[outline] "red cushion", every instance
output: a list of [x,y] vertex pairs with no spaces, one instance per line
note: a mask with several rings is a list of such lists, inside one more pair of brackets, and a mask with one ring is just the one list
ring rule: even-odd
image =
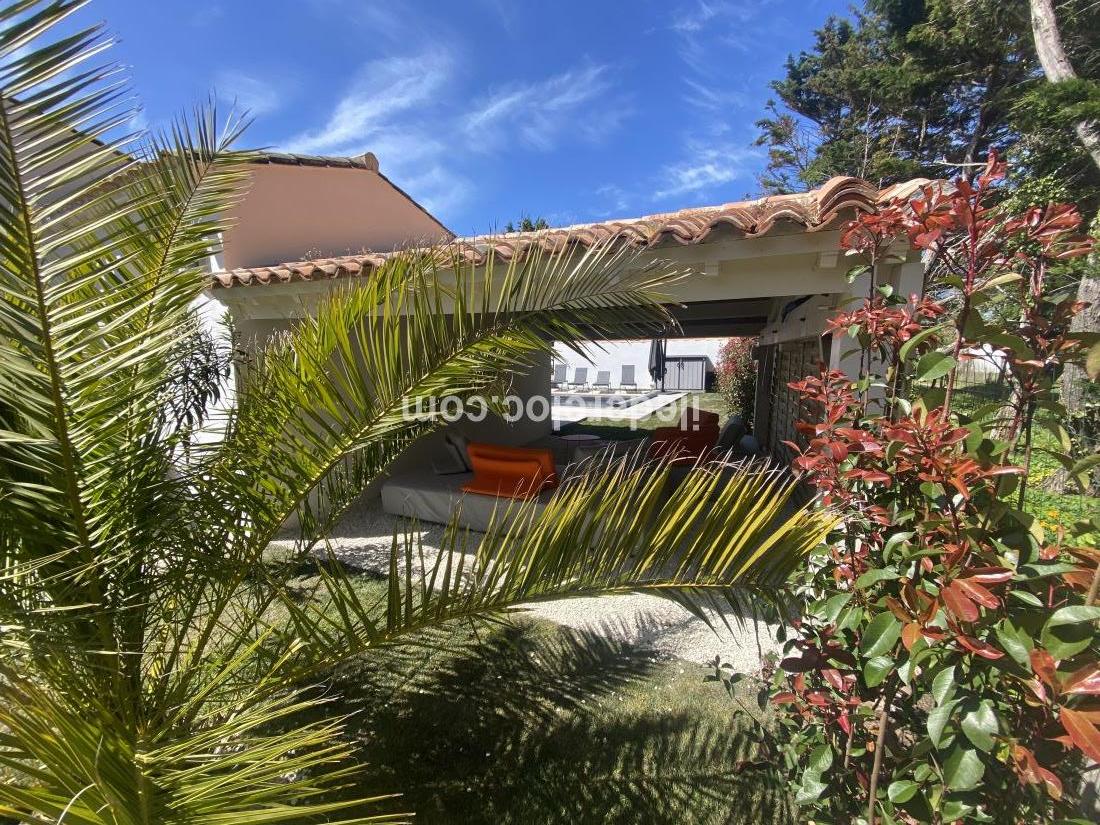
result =
[[681,429],[688,431],[704,430],[712,427],[718,429],[720,424],[720,416],[716,413],[692,407],[688,407],[683,410],[681,417],[680,424]]
[[520,498],[531,498],[542,490],[557,486],[558,481],[551,451],[547,449],[510,447],[472,442],[467,450],[475,477],[461,487],[464,491],[501,497]]
[[716,427],[709,427],[693,432],[686,432],[677,427],[661,427],[654,430],[651,439],[650,455],[655,458],[667,457],[675,459],[674,463],[693,463],[697,459],[708,454],[717,442],[719,432]]

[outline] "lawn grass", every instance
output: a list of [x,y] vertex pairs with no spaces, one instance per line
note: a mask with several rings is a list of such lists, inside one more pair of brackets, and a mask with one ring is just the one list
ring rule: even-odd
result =
[[[704,678],[712,671],[705,666],[660,657],[629,645],[515,614],[510,622],[452,627],[421,640],[420,644],[377,651],[334,674],[325,687],[340,699],[329,711],[352,714],[348,729],[357,746],[356,763],[367,766],[350,791],[359,796],[400,792],[403,796],[383,805],[387,811],[412,811],[420,823],[726,823],[792,823],[788,795],[771,765],[742,764],[755,755],[745,732],[759,722],[738,710],[724,691]],[[384,592],[385,583],[361,576],[363,589]]]

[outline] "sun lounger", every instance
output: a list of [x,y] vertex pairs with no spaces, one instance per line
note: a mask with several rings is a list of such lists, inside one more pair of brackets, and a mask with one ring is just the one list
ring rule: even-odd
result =
[[554,365],[553,373],[551,381],[552,388],[561,388],[567,383],[567,372],[568,366],[562,362]]

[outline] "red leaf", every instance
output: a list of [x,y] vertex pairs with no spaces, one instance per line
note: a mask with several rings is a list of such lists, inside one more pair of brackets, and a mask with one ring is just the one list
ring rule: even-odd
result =
[[1063,789],[1062,784],[1058,777],[1048,769],[1038,766],[1037,771],[1038,776],[1043,782],[1046,787],[1047,792],[1053,799],[1058,800],[1062,799]]
[[967,579],[979,582],[983,584],[996,584],[1005,582],[1011,579],[1013,575],[1012,571],[1008,569],[1000,567],[979,567],[968,570],[969,575]]
[[903,644],[907,651],[912,649],[913,645],[921,638],[922,632],[922,627],[917,623],[911,622],[906,624],[903,628],[901,636]]
[[968,578],[966,579],[959,579],[952,583],[960,588],[974,601],[988,608],[996,608],[999,604],[999,600],[986,588],[972,579]]
[[1063,688],[1063,693],[1070,694],[1100,695],[1100,664],[1092,663],[1086,665],[1075,672],[1066,679]]
[[1004,657],[1004,653],[990,645],[975,638],[960,634],[956,638],[959,643],[965,648],[976,655],[989,659],[994,660]]
[[1051,655],[1048,651],[1036,648],[1030,651],[1029,656],[1033,671],[1049,686],[1057,692],[1060,692],[1060,683],[1055,672],[1055,663]]
[[1100,762],[1100,730],[1079,713],[1069,708],[1062,708],[1059,717],[1063,727],[1074,745],[1092,760]]
[[951,582],[941,590],[941,596],[949,610],[961,619],[970,622],[976,621],[979,617],[979,612],[975,604],[957,582]]
[[1043,704],[1048,703],[1048,698],[1047,693],[1042,683],[1039,679],[1032,677],[1024,683]]
[[846,735],[851,733],[851,722],[847,712],[845,711],[838,716],[838,724]]
[[771,699],[771,702],[775,704],[797,703],[797,698],[794,693],[787,691],[776,693]]
[[843,679],[838,670],[831,668],[826,668],[821,671],[822,676],[826,682],[839,692],[844,693],[844,688]]

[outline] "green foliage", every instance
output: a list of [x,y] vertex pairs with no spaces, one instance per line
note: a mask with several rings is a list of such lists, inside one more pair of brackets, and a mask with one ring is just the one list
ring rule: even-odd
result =
[[518,223],[514,223],[510,221],[506,224],[504,231],[507,233],[518,232],[528,232],[549,229],[549,224],[544,217],[540,216],[533,219],[527,215],[523,215]]
[[788,58],[785,76],[772,84],[780,103],[770,102],[767,115],[758,122],[761,132],[758,143],[769,148],[769,165],[760,182],[767,192],[798,191],[837,175],[857,175],[883,184],[913,177],[944,178],[952,165],[980,160],[991,147],[1010,154],[1021,186],[1037,178],[1056,179],[1065,191],[1054,200],[1076,201],[1087,214],[1096,210],[1100,175],[1076,140],[1071,123],[1095,112],[1100,63],[1096,60],[1100,15],[1096,4],[1078,0],[1057,5],[1068,53],[1081,79],[1054,90],[1044,81],[1034,50],[1026,1],[984,0],[962,3],[951,0],[867,0],[847,18],[831,17],[817,33],[813,49]]
[[[699,466],[673,491],[662,462],[595,463],[568,481],[543,515],[527,502],[493,527],[478,553],[455,526],[438,557],[397,536],[382,599],[336,569],[304,588],[298,576],[336,520],[406,446],[441,422],[415,412],[424,397],[489,395],[514,372],[533,369],[559,340],[580,349],[591,335],[650,337],[670,322],[663,287],[683,274],[614,242],[474,264],[452,247],[396,253],[367,277],[331,293],[315,314],[238,362],[236,392],[218,443],[194,440],[225,377],[227,357],[200,332],[193,304],[209,284],[207,263],[248,173],[248,155],[232,150],[242,125],[201,109],[164,136],[113,139],[133,113],[119,111],[115,68],[94,63],[107,44],[96,29],[72,33],[65,21],[82,3],[24,1],[0,7],[0,569],[0,816],[27,823],[62,821],[79,825],[407,821],[405,814],[378,814],[378,797],[358,795],[347,721],[323,689],[337,666],[407,642],[431,643],[431,631],[452,621],[497,617],[522,601],[641,589],[674,598],[695,610],[770,594],[800,557],[830,529],[832,517],[789,506],[790,484],[750,467]],[[270,542],[290,519],[301,530],[291,549],[276,554]],[[594,516],[616,520],[609,531]]]

